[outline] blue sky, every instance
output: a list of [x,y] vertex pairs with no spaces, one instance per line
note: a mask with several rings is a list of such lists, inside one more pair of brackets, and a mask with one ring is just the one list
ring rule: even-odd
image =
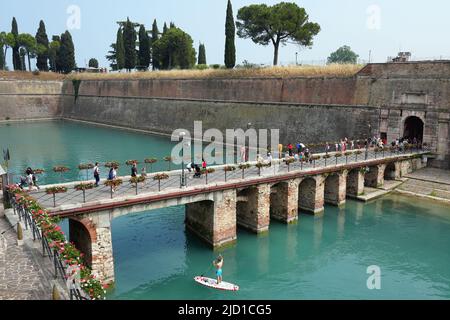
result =
[[[368,59],[370,49],[372,53],[372,61],[384,62],[388,56],[395,55],[399,50],[412,52],[416,58],[429,58],[450,57],[450,41],[448,40],[450,0],[431,0],[427,2],[415,0],[304,0],[294,2],[306,9],[311,20],[320,24],[323,31],[315,38],[313,49],[302,49],[292,44],[281,48],[280,59],[281,64],[294,63],[297,51],[299,62],[326,59],[328,55],[342,45],[349,45],[364,59]],[[70,30],[74,39],[78,66],[82,66],[92,57],[97,58],[102,66],[108,65],[105,57],[110,45],[115,39],[117,28],[116,21],[125,19],[128,15],[131,20],[145,24],[150,30],[153,19],[157,19],[160,29],[165,21],[173,21],[192,36],[197,49],[199,41],[205,43],[208,63],[223,63],[225,13],[227,0],[126,0],[40,0],[38,1],[10,1],[3,3],[0,13],[0,31],[11,31],[11,17],[15,16],[19,25],[19,32],[35,34],[41,18],[45,21],[48,35],[60,34],[67,29],[67,22],[71,15],[67,11],[71,5],[79,6],[80,12],[80,28]],[[274,48],[255,45],[250,39],[237,39],[237,64],[245,60],[249,62],[271,64]],[[272,5],[281,1],[232,0],[235,17],[239,8],[249,4],[262,3]],[[7,64],[11,66],[9,50]]]

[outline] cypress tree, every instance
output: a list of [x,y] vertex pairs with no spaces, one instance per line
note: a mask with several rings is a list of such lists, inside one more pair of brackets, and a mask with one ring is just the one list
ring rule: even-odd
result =
[[154,48],[154,45],[159,38],[159,30],[158,28],[156,18],[153,23],[152,30],[151,46],[152,64],[152,69],[155,70],[160,68],[159,62],[156,56]]
[[61,46],[61,37],[56,35],[52,36],[52,41],[50,45],[50,51],[49,49],[50,55],[50,63],[52,68],[51,70],[55,72],[60,72],[62,71],[60,58],[60,54],[59,54]]
[[167,24],[165,21],[163,28],[163,34],[166,34],[168,30]]
[[206,51],[205,46],[204,44],[200,44],[199,49],[198,64],[201,65],[205,65],[207,64],[206,57]]
[[61,65],[61,71],[66,74],[71,72],[75,67],[76,66],[75,61],[75,51],[73,41],[71,35],[69,31],[66,31],[65,33],[61,35],[61,45],[58,53],[59,57],[60,67]]
[[226,36],[225,51],[225,63],[226,67],[230,69],[234,68],[236,61],[235,37],[235,25],[231,0],[228,0],[225,31]]
[[170,26],[169,29],[175,28],[176,27],[174,22],[170,22]]
[[116,47],[116,56],[117,70],[121,70],[124,69],[125,65],[125,50],[123,36],[123,32],[122,28],[119,27],[118,31],[117,32],[116,44],[115,49]]
[[3,43],[0,43],[0,70],[4,70],[5,68],[5,59],[4,55],[3,46],[4,46]]
[[18,38],[19,35],[18,30],[18,26],[15,17],[13,17],[12,25],[12,29],[11,33],[15,36],[14,37],[16,43],[12,49],[13,61],[13,66],[14,70],[22,70],[22,66],[21,59],[19,51],[20,45],[19,47]]
[[44,23],[41,19],[40,23],[39,28],[36,35],[36,40],[38,47],[42,47],[41,48],[38,52],[37,59],[37,68],[42,71],[47,71],[49,70],[48,63],[49,55],[48,57],[49,42],[48,37],[46,33],[46,28]]
[[125,55],[125,68],[129,71],[130,71],[136,67],[136,42],[137,38],[136,36],[136,32],[133,25],[128,18],[124,28],[123,37]]
[[147,70],[150,64],[150,38],[146,30],[144,25],[141,25],[139,31],[139,67],[142,69]]

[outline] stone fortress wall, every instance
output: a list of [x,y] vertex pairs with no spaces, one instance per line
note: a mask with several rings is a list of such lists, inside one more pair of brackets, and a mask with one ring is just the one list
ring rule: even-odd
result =
[[138,80],[101,80],[81,81],[76,97],[73,82],[0,80],[0,121],[47,118],[62,118],[87,121],[167,134],[178,128],[192,129],[194,120],[202,120],[204,129],[213,128],[223,129],[246,128],[248,123],[252,123],[254,128],[280,129],[282,143],[301,141],[308,143],[330,141],[343,137],[361,139],[378,133],[389,141],[405,135],[405,129],[412,116],[423,123],[423,141],[439,154],[432,162],[434,166],[450,168],[450,104],[450,61],[431,61],[425,62],[369,64],[353,77],[339,78],[322,77],[234,79],[160,79]]

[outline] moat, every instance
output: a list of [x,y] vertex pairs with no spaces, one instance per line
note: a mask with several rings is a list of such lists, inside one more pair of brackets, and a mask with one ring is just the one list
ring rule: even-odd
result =
[[[394,195],[366,204],[349,200],[342,209],[326,206],[323,217],[300,214],[299,223],[287,226],[272,220],[269,233],[260,237],[238,228],[238,243],[221,251],[225,259],[224,279],[241,285],[240,293],[223,293],[197,286],[192,279],[196,275],[203,274],[212,276],[211,262],[218,254],[184,228],[184,207],[174,207],[129,215],[112,221],[112,236],[116,281],[115,290],[109,295],[109,299],[374,299],[450,299],[450,277],[448,247],[450,240],[450,217],[446,206],[427,201]],[[74,123],[54,121],[0,125],[0,145],[11,149],[11,170],[18,173],[28,166],[50,169],[57,164],[75,168],[81,163],[114,160],[124,162],[130,159],[142,159],[149,156],[161,159],[170,153],[173,144],[166,138]],[[373,264],[381,268],[381,290],[368,290],[367,285],[367,268]],[[41,177],[40,184],[59,183],[60,176],[50,172]],[[69,180],[79,179],[78,170],[73,170],[64,176]],[[161,161],[155,169],[166,169],[166,164]],[[124,166],[118,174],[128,174],[128,168]],[[104,168],[101,175],[107,175]]]

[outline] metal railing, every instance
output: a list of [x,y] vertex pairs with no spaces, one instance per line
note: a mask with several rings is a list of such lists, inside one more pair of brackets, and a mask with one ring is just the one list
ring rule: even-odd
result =
[[[16,197],[10,196],[10,204],[13,209],[14,214],[18,215],[19,221],[24,223],[26,231],[27,230],[31,229],[33,241],[41,240],[42,248],[42,253],[43,257],[47,257],[52,261],[54,268],[54,278],[57,279],[59,278],[67,282],[68,277],[68,265],[66,265],[60,254],[56,250],[52,250],[47,239],[44,235],[41,229],[37,224],[30,211],[14,201]],[[82,290],[78,283],[73,280],[72,279],[71,288],[68,288],[70,300],[90,300],[89,296]]]

